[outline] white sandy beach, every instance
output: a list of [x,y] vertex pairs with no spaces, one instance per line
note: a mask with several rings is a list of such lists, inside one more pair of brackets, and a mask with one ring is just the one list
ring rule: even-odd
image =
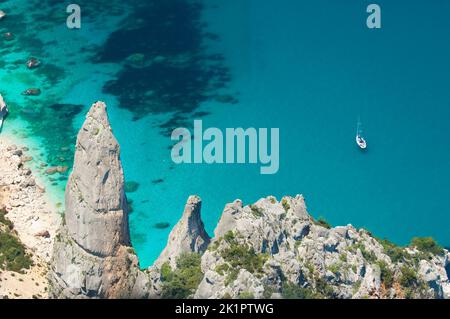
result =
[[32,171],[27,167],[27,163],[30,159],[26,153],[28,149],[10,138],[0,134],[0,207],[7,210],[7,218],[13,222],[14,228],[19,238],[33,256],[34,266],[24,274],[0,271],[0,296],[6,296],[10,298],[30,298],[34,297],[45,298],[47,282],[46,276],[47,270],[47,263],[51,257],[53,240],[61,221],[61,217],[38,179],[34,177]]

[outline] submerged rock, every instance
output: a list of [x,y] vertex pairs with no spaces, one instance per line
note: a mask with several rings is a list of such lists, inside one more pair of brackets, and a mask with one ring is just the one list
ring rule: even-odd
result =
[[132,193],[137,191],[139,187],[139,183],[132,181],[130,181],[125,183],[124,189],[126,193]]
[[24,163],[29,162],[33,160],[33,157],[31,156],[23,156],[21,160],[23,164]]
[[125,61],[125,64],[135,68],[140,68],[145,67],[146,58],[144,54],[139,53],[135,53],[127,57]]
[[41,64],[40,60],[39,60],[36,58],[33,57],[29,59],[26,64],[27,68],[32,69],[39,67]]
[[160,229],[165,229],[169,227],[170,227],[170,223],[166,222],[159,222],[161,223],[156,223],[154,226],[155,228]]
[[13,36],[15,35],[10,32],[5,32],[7,33],[3,33],[3,37],[6,41],[10,41],[14,40],[15,37]]
[[152,184],[156,184],[154,185],[159,184],[160,184],[164,182],[164,180],[162,179],[155,179],[157,180],[152,180]]
[[237,104],[238,102],[238,100],[234,97],[230,95],[216,95],[215,98],[216,101],[220,103],[229,104]]
[[22,92],[22,95],[31,96],[39,96],[41,94],[41,90],[37,88],[30,88]]
[[62,174],[68,171],[68,166],[53,166],[55,167],[50,167],[45,170],[45,173],[48,175],[52,175],[58,173]]

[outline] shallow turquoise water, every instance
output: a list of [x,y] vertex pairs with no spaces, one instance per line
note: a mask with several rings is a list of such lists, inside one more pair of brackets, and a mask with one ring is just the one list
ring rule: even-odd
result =
[[[383,25],[382,30],[368,30],[365,26],[367,1],[293,1],[283,0],[276,2],[211,0],[201,13],[201,21],[207,23],[206,31],[219,35],[219,41],[203,34],[203,48],[187,48],[183,44],[159,45],[149,42],[148,54],[168,56],[178,51],[221,53],[231,76],[217,91],[235,96],[240,102],[236,104],[224,104],[208,98],[195,103],[205,89],[201,83],[192,87],[193,96],[175,80],[171,69],[151,69],[146,78],[155,76],[157,81],[148,81],[132,69],[130,74],[119,74],[124,65],[118,62],[121,52],[98,61],[89,57],[114,44],[112,32],[126,28],[118,16],[94,19],[80,32],[68,38],[63,27],[53,37],[65,38],[65,43],[48,43],[45,48],[47,58],[60,55],[64,47],[73,49],[73,65],[66,66],[66,75],[52,87],[52,95],[44,93],[35,107],[45,109],[48,102],[84,106],[83,110],[72,117],[74,127],[80,127],[88,105],[99,99],[107,102],[114,131],[121,145],[126,180],[139,182],[138,191],[129,194],[134,210],[130,217],[132,237],[143,267],[150,265],[165,245],[169,231],[181,215],[185,201],[190,194],[199,194],[203,200],[203,218],[211,235],[225,204],[238,198],[248,204],[268,195],[278,196],[304,194],[311,214],[323,217],[335,225],[348,223],[371,230],[375,234],[405,245],[412,236],[433,236],[443,245],[450,245],[448,227],[450,216],[446,203],[450,190],[450,129],[448,123],[450,116],[450,41],[450,20],[445,17],[450,5],[447,1],[381,1]],[[190,124],[199,112],[210,113],[202,118],[205,127],[280,127],[280,171],[274,176],[262,176],[255,165],[174,165],[170,158],[170,139],[159,126],[178,117],[181,111],[184,123]],[[138,105],[146,86],[159,94],[170,88],[168,101],[157,101],[166,108]],[[370,149],[363,154],[355,147],[354,138],[357,116],[362,118]],[[41,144],[43,158],[54,151],[49,144],[73,146],[73,138],[55,142],[47,136],[36,134],[28,137]],[[126,77],[141,88],[133,94],[104,89],[109,82]],[[29,77],[12,82],[2,81],[1,92],[19,104],[23,97],[14,94]],[[19,117],[9,122],[6,134],[21,125],[21,132],[42,132],[33,128],[33,119]],[[193,77],[205,77],[206,71],[188,68]],[[180,107],[176,89],[191,104]],[[7,73],[2,69],[0,76],[17,77],[17,69]],[[166,221],[172,226],[161,230],[154,226]],[[65,181],[60,181],[54,190],[61,193]],[[193,29],[189,39],[196,42],[198,35]],[[120,14],[126,16],[132,9],[124,7]],[[32,49],[29,41],[16,45]],[[82,49],[87,43],[93,46],[88,53]],[[134,50],[148,50],[133,42]],[[159,86],[165,80],[176,83]]]

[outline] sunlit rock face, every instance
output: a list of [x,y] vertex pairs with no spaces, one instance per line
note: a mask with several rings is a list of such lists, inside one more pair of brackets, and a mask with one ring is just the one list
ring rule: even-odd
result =
[[120,157],[120,147],[112,132],[106,112],[106,107],[104,103],[98,102],[91,109],[87,115],[86,120],[78,135],[73,171],[70,176],[66,191],[66,221],[69,235],[85,250],[97,256],[104,257],[114,254],[121,245],[129,245],[128,211],[124,189],[124,177]]
[[273,197],[263,198],[252,205],[244,206],[240,200],[226,205],[209,246],[201,259],[201,268],[204,276],[193,296],[195,298],[343,298],[449,298],[450,281],[445,269],[449,263],[448,250],[440,249],[437,253],[412,246],[404,248],[376,238],[365,229],[357,229],[350,225],[331,228],[325,221],[318,221],[308,214],[303,197],[299,195],[295,197],[285,197],[279,202]]
[[120,157],[120,148],[112,132],[106,111],[106,105],[100,101],[92,106],[78,135],[73,170],[67,185],[65,198],[66,202],[65,223],[55,241],[54,254],[51,264],[50,279],[50,296],[55,297],[78,298],[143,298],[149,295],[147,275],[140,271],[137,257],[130,246],[127,203],[124,191],[124,177]]
[[167,261],[173,269],[176,265],[176,260],[184,253],[203,253],[206,249],[210,241],[210,239],[204,228],[200,213],[201,209],[201,199],[197,196],[191,196],[188,200],[184,211],[180,220],[170,233],[167,245],[157,260],[154,264],[155,266],[159,267]]

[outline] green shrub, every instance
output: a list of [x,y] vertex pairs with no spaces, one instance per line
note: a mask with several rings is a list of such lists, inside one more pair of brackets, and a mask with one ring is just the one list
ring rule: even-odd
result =
[[410,259],[411,256],[408,254],[404,248],[398,246],[386,239],[380,239],[376,238],[378,242],[382,245],[384,249],[384,253],[389,256],[392,262],[396,263]]
[[29,269],[33,263],[30,255],[26,253],[26,250],[24,246],[20,241],[11,231],[13,228],[13,223],[6,217],[7,211],[1,208],[0,213],[0,224],[6,226],[6,230],[2,231],[0,229],[0,269],[4,269],[10,271],[17,272],[21,272],[25,269]]
[[362,242],[358,242],[349,247],[349,251],[353,251],[352,252],[359,250],[358,249],[360,250],[363,257],[367,262],[371,264],[377,262],[377,258],[374,252],[372,251],[368,251],[365,246]]
[[315,272],[315,268],[313,264],[309,261],[308,260],[305,264],[305,267],[308,269],[309,275],[313,276]]
[[324,297],[319,294],[316,293],[312,288],[306,287],[302,287],[296,284],[289,282],[285,281],[287,282],[283,282],[281,292],[283,298],[286,299],[321,299]]
[[439,245],[436,242],[433,238],[429,237],[422,238],[416,237],[414,238],[413,238],[410,245],[416,248],[421,252],[428,254],[437,255],[443,255],[444,253],[444,248]]
[[223,299],[232,299],[232,297],[227,291],[227,294],[226,292],[222,298]]
[[239,273],[239,269],[233,268],[229,270],[224,282],[225,286],[227,286],[232,283],[237,279]]
[[230,243],[234,241],[235,240],[235,236],[233,231],[228,231],[224,236],[224,240],[228,243]]
[[329,298],[332,299],[336,298],[336,295],[331,285],[327,282],[325,278],[319,277],[316,280],[316,288],[317,292],[325,298]]
[[399,282],[404,287],[410,287],[415,285],[418,283],[418,279],[416,271],[412,268],[407,266],[403,266],[401,269],[401,274]]
[[2,268],[9,271],[20,272],[24,269],[29,269],[33,263],[31,258],[26,252],[24,245],[20,242],[18,238],[8,231],[4,232],[0,232],[0,268]]
[[262,254],[258,253],[251,247],[245,244],[239,244],[234,233],[231,231],[225,234],[224,239],[229,245],[227,248],[222,249],[220,253],[226,264],[218,266],[216,270],[219,274],[224,275],[226,274],[225,285],[232,283],[237,277],[241,269],[245,269],[253,274],[257,274],[263,272],[263,267],[268,258],[268,254]]
[[161,267],[161,280],[164,281],[168,281],[170,280],[172,275],[173,275],[173,272],[169,263],[170,262],[165,262]]
[[316,221],[315,222],[316,225],[323,227],[327,229],[331,229],[331,225],[322,217],[318,217],[320,218]]
[[284,207],[285,212],[289,212],[288,211],[290,208],[290,206],[286,199],[283,199],[281,203],[282,203],[283,209]]
[[264,254],[257,254],[253,248],[246,245],[242,245],[232,242],[230,247],[226,248],[222,251],[221,255],[224,259],[231,267],[235,269],[246,269],[251,273],[262,272],[264,263],[268,260],[268,256]]
[[203,277],[200,265],[201,261],[201,255],[194,253],[188,253],[180,256],[177,260],[177,265],[176,269],[171,271],[169,263],[163,264],[161,271],[161,278],[163,279],[162,292],[162,297],[168,299],[185,299],[192,295],[200,283]]
[[259,218],[263,216],[263,211],[261,209],[254,205],[251,205],[250,207],[253,215],[257,218]]
[[361,286],[362,283],[361,280],[356,281],[353,285],[352,290],[353,294],[356,294],[359,290]]
[[272,297],[273,293],[277,292],[276,291],[274,287],[270,285],[264,285],[264,289],[263,296],[264,299],[270,299]]
[[357,266],[356,265],[352,265],[351,268],[354,274],[355,273],[356,275],[357,271]]
[[228,264],[225,263],[217,266],[216,267],[215,271],[221,275],[223,276],[230,268]]
[[333,264],[326,268],[334,274],[336,275],[340,273],[341,269],[341,265],[340,263],[337,263]]
[[254,295],[250,292],[241,292],[238,297],[238,299],[255,299]]
[[381,274],[381,280],[387,288],[391,288],[393,284],[394,280],[394,275],[392,271],[389,268],[386,262],[384,261],[378,261],[377,264],[379,266]]
[[207,249],[209,251],[215,251],[219,248],[221,241],[221,239],[220,239],[216,241],[211,242]]
[[6,218],[7,211],[4,209],[0,209],[0,224],[2,224],[6,226],[10,229],[14,228],[13,227],[13,223],[10,220]]

